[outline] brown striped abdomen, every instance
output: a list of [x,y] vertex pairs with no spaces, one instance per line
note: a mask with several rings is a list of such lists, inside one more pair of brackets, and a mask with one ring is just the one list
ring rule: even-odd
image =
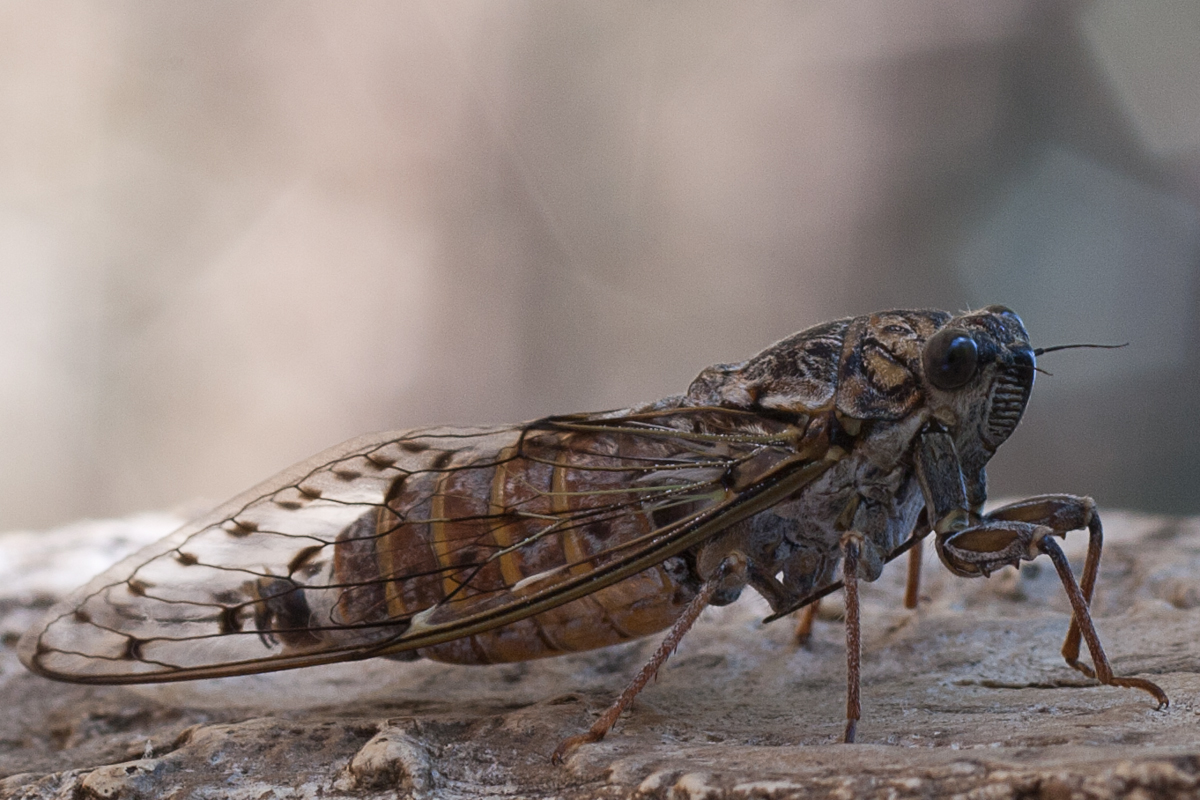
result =
[[[637,487],[644,486],[649,471],[632,469],[627,445],[618,469],[612,440],[607,434],[554,431],[533,434],[494,453],[469,450],[428,453],[430,468],[413,472],[397,482],[382,509],[340,537],[335,557],[338,582],[352,587],[345,590],[339,607],[345,620],[405,619],[436,605],[439,623],[482,611],[520,591],[537,591],[540,575],[551,581],[584,574],[663,523],[641,507]],[[418,650],[419,655],[438,661],[473,664],[521,661],[602,647],[669,628],[695,593],[684,569],[657,565],[622,581],[542,613],[487,631]],[[654,464],[670,455],[647,438],[644,463]]]

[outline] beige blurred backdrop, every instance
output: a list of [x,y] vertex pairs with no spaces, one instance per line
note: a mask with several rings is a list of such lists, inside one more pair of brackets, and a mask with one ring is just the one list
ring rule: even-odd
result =
[[442,422],[491,422],[621,406],[681,391],[705,364],[742,359],[782,336],[829,318],[890,307],[964,308],[1004,302],[1020,312],[1037,344],[1132,341],[1128,349],[1048,355],[1025,423],[992,464],[993,495],[1059,490],[1094,494],[1103,504],[1171,511],[1199,510],[1200,6],[1191,0],[1068,2],[869,0],[771,3],[637,2],[28,2],[0,3],[0,531],[226,498],[294,461],[360,432]]

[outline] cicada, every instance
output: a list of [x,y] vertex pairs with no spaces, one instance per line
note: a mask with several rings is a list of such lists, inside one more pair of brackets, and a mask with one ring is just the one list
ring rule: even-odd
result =
[[[21,659],[35,673],[58,680],[115,684],[211,678],[376,657],[478,664],[521,661],[599,648],[667,630],[663,644],[618,700],[587,733],[565,740],[554,756],[603,736],[707,606],[731,603],[748,586],[766,598],[777,618],[843,586],[846,600],[848,691],[845,741],[853,741],[859,716],[859,580],[875,581],[885,563],[932,534],[941,561],[956,575],[974,577],[1045,554],[1054,563],[1074,612],[1062,653],[1069,665],[1104,684],[1141,688],[1165,707],[1166,693],[1148,680],[1113,675],[1088,610],[1101,558],[1102,526],[1091,498],[1044,494],[985,513],[985,465],[1020,422],[1034,382],[1036,351],[1018,315],[1005,307],[993,306],[957,316],[933,310],[888,311],[820,324],[784,339],[745,361],[705,368],[683,394],[623,410],[556,416],[511,426],[425,429],[367,435],[334,447],[276,476],[114,566],[54,607],[19,643]],[[1055,539],[1076,528],[1090,531],[1088,555],[1078,582]],[[1091,667],[1079,661],[1081,639],[1091,652]]]

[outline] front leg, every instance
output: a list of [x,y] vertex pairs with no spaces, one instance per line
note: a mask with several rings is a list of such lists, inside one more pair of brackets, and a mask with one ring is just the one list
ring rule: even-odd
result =
[[[1032,559],[1043,553],[1050,557],[1063,584],[1073,609],[1073,619],[1061,653],[1071,667],[1104,684],[1141,689],[1151,694],[1162,708],[1168,705],[1168,698],[1160,687],[1148,680],[1114,676],[1093,623],[1089,608],[1099,566],[1103,535],[1101,522],[1091,498],[1068,495],[1043,495],[999,508],[969,527],[937,537],[937,549],[944,563],[957,574],[965,576],[988,575],[997,568]],[[1090,535],[1082,582],[1078,584],[1062,549],[1052,537],[1065,537],[1067,531],[1088,528]],[[1087,643],[1094,669],[1078,661],[1081,639]]]
[[[1089,543],[1080,587],[1086,604],[1090,607],[1099,568],[1103,539],[1102,525],[1092,498],[1072,495],[1041,495],[1001,507],[988,514],[987,518],[1041,523],[1062,532],[1087,528],[1089,532]],[[1081,628],[1073,617],[1062,651],[1064,657],[1068,664],[1090,677],[1094,677],[1086,666],[1079,663]]]
[[[955,574],[965,577],[986,576],[1002,566],[1016,566],[1043,553],[1051,558],[1073,608],[1073,619],[1061,652],[1069,665],[1104,684],[1141,689],[1152,695],[1162,709],[1170,702],[1162,689],[1149,680],[1114,676],[1092,621],[1089,606],[1098,572],[1103,535],[1100,521],[1092,499],[1070,495],[1044,495],[1013,503],[981,517],[967,506],[965,488],[952,439],[944,431],[932,430],[922,434],[916,455],[917,472],[926,500],[926,508],[936,534],[936,548],[943,563]],[[1053,537],[1064,537],[1068,531],[1087,528],[1090,536],[1082,583],[1077,583],[1063,552]],[[1090,669],[1078,660],[1081,639],[1086,642],[1095,668]]]

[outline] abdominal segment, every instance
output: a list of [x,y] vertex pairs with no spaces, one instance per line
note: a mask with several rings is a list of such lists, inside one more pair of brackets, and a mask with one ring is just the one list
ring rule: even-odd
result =
[[[460,463],[453,453],[436,469],[412,473],[397,481],[383,506],[340,535],[334,554],[335,583],[340,587],[335,614],[349,623],[375,625],[409,619],[423,612],[427,621],[446,623],[552,589],[555,584],[584,576],[629,549],[687,504],[678,501],[656,510],[644,505],[647,469],[631,469],[627,451],[619,464],[606,451],[612,447],[605,434],[559,433],[523,441],[491,454],[487,462]],[[417,655],[439,661],[464,664],[514,662],[603,647],[669,628],[696,592],[683,556],[674,557],[619,582],[541,613],[489,630],[416,650]],[[655,442],[646,442],[646,463],[655,463]]]
[[659,565],[592,594],[531,617],[478,634],[418,650],[420,655],[435,661],[460,664],[484,664],[523,661],[592,649],[619,643],[660,631],[670,626],[680,614],[693,593],[672,584],[666,570]]

